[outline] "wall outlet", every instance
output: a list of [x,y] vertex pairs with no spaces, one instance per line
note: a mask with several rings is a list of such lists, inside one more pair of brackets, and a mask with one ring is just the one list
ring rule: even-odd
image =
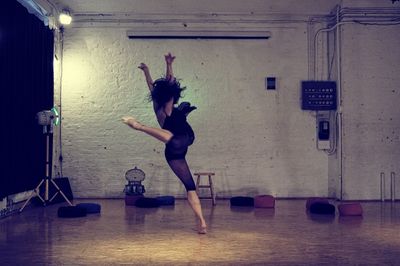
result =
[[268,90],[276,90],[276,77],[266,77],[265,80],[265,88]]

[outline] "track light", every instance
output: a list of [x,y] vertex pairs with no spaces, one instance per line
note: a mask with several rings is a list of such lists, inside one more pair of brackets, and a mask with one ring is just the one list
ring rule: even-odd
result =
[[192,30],[162,29],[158,28],[159,29],[143,29],[127,30],[127,37],[130,39],[269,39],[272,34],[268,31],[255,31],[238,29],[236,30],[220,30],[216,29],[206,30],[202,30],[196,29]]
[[72,19],[72,18],[69,11],[68,10],[64,10],[60,13],[59,18],[59,22],[64,25],[69,25],[71,23]]

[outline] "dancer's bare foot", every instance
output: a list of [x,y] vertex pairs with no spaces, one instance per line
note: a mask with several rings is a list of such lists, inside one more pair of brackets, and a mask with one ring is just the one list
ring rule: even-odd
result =
[[201,222],[198,228],[198,233],[201,234],[206,234],[207,232],[207,226],[204,221],[202,222]]
[[130,116],[124,116],[126,117],[122,117],[122,122],[126,124],[132,128],[136,130],[140,130],[142,128],[142,124],[139,123],[134,117]]
[[200,224],[198,233],[201,234],[207,234],[207,225],[201,225]]

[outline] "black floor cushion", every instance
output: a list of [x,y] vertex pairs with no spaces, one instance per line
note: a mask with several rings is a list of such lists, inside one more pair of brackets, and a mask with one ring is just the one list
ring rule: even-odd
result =
[[169,205],[174,205],[175,203],[175,198],[172,196],[160,196],[156,198],[158,199],[156,200],[158,200],[160,205],[164,206]]
[[101,205],[96,203],[80,203],[75,206],[79,207],[84,208],[88,214],[95,213],[100,213],[101,211]]
[[335,206],[329,203],[325,202],[315,202],[310,205],[310,212],[314,214],[325,214],[330,215],[335,214]]
[[125,204],[128,206],[135,206],[136,201],[140,198],[143,198],[143,195],[125,195]]
[[86,209],[76,206],[66,206],[62,207],[59,207],[58,212],[58,217],[63,218],[70,218],[83,217],[87,215]]
[[136,207],[143,208],[156,208],[160,206],[160,205],[159,201],[155,198],[148,198],[144,197],[136,200],[135,205]]
[[231,207],[232,206],[254,206],[254,198],[250,197],[238,196],[236,197],[232,197],[230,200]]

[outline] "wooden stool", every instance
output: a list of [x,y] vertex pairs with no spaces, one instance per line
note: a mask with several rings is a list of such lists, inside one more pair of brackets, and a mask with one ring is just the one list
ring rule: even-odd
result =
[[[216,205],[216,197],[215,195],[211,176],[213,176],[216,174],[212,172],[197,172],[199,173],[194,173],[195,176],[197,176],[196,187],[197,194],[199,194],[199,188],[209,188],[210,190],[211,197],[201,197],[201,199],[212,199],[212,204],[215,205]],[[203,176],[208,176],[208,185],[200,185],[200,178]]]

